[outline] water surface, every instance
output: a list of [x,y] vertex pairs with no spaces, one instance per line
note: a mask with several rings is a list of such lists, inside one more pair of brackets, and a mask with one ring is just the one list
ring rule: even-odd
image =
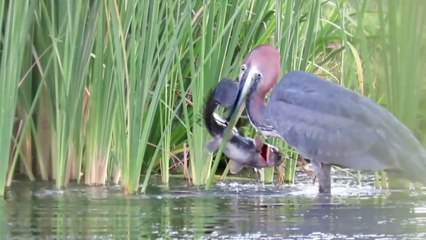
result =
[[217,183],[212,191],[207,192],[202,188],[190,186],[184,182],[172,183],[170,187],[158,185],[152,186],[147,193],[125,196],[119,186],[91,187],[71,186],[64,190],[56,190],[52,184],[46,184],[23,182],[14,182],[13,187],[7,190],[5,201],[0,201],[0,238],[5,239],[183,239],[366,239],[426,239],[426,191],[393,191],[377,190],[368,185],[355,185],[343,180],[333,184],[332,197],[318,195],[316,186],[309,182],[289,186],[265,185],[257,183],[228,181]]

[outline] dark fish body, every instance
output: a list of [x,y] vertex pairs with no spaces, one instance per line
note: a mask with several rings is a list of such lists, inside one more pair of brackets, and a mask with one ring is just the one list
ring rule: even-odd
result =
[[[224,154],[232,160],[231,165],[231,174],[237,174],[243,167],[247,166],[257,168],[276,166],[280,165],[281,161],[281,153],[277,148],[271,145],[265,143],[258,137],[253,138],[255,139],[245,137],[234,127],[231,138],[224,148]],[[215,151],[220,145],[223,138],[223,134],[228,124],[228,122],[215,113],[215,109],[220,105],[223,107],[227,108],[231,107],[235,100],[238,92],[238,87],[236,83],[229,79],[225,79],[220,81],[214,90],[209,95],[204,107],[204,116],[203,116],[205,125],[210,134],[214,139],[207,143],[207,149],[211,152]]]

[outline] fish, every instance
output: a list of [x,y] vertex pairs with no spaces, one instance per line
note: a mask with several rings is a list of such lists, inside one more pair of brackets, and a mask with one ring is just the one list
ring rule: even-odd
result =
[[[258,136],[251,138],[245,137],[235,126],[232,130],[232,136],[224,148],[224,153],[230,160],[230,170],[231,174],[237,174],[245,167],[253,167],[257,169],[268,167],[275,167],[281,165],[282,154],[278,148],[272,145],[266,143]],[[206,144],[207,152],[215,152],[219,147],[223,139],[223,135],[225,130],[229,123],[214,111],[219,105],[226,108],[230,108],[233,104],[237,96],[238,91],[238,87],[237,83],[230,79],[225,78],[219,82],[213,90],[209,94],[205,103],[203,115],[204,123],[209,133],[214,138]]]

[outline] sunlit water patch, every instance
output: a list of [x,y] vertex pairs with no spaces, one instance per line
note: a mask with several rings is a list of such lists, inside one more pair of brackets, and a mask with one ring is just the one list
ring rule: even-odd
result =
[[72,186],[64,190],[55,190],[52,185],[15,182],[13,188],[7,191],[6,200],[0,203],[0,239],[165,239],[359,239],[426,239],[426,192],[378,190],[368,184],[356,185],[349,181],[342,180],[333,183],[332,196],[317,194],[317,185],[309,181],[295,184],[283,185],[235,181],[218,182],[212,191],[206,191],[201,187],[190,186],[185,182],[173,182],[170,186],[158,185],[151,186],[146,194],[123,195],[119,186],[93,187]]

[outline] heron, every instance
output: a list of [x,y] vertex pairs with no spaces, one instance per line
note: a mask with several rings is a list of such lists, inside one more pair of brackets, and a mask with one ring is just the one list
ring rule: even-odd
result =
[[[228,120],[234,115],[238,119],[245,108],[251,124],[259,132],[265,136],[279,137],[304,157],[311,160],[313,170],[317,180],[320,193],[331,193],[331,166],[338,166],[358,170],[385,170],[390,175],[396,175],[407,180],[426,184],[426,152],[413,133],[390,112],[367,97],[333,82],[303,71],[290,71],[277,82],[280,75],[280,55],[277,49],[267,43],[256,47],[247,54],[240,67],[238,92],[237,97],[229,113]],[[271,93],[266,103],[265,98],[270,91]]]
[[[260,137],[250,138],[244,136],[235,128],[232,133],[231,139],[226,144],[224,151],[225,155],[231,159],[230,166],[230,170],[231,174],[237,174],[245,167],[253,167],[256,169],[267,167],[275,167],[281,164],[282,155],[278,148],[264,142]],[[226,120],[222,118],[214,112],[218,105],[227,108],[231,107],[236,98],[238,91],[238,86],[233,80],[227,79],[222,79],[209,95],[204,108],[204,123],[208,131],[213,138],[212,140],[207,143],[207,150],[211,152],[215,151],[221,144],[225,130],[228,124]]]

